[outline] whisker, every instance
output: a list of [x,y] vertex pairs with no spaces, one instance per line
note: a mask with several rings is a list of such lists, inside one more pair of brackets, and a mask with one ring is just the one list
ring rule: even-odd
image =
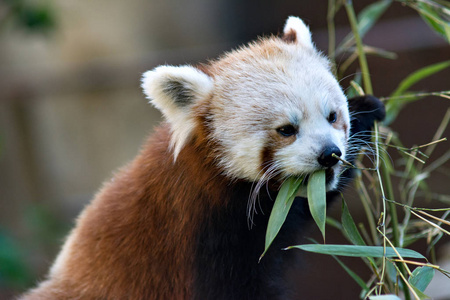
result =
[[255,212],[257,214],[256,205],[257,201],[258,203],[261,212],[262,208],[259,201],[258,202],[259,192],[264,185],[268,183],[271,179],[279,175],[281,171],[279,169],[279,163],[271,161],[268,161],[263,167],[269,166],[267,168],[263,168],[259,173],[263,172],[259,180],[257,181],[255,186],[252,186],[247,206],[247,210],[248,224],[251,229],[254,223],[253,221]]

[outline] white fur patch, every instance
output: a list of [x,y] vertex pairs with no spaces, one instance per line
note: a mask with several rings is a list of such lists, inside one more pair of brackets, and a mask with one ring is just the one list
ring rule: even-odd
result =
[[283,31],[286,35],[287,34],[292,31],[294,31],[296,35],[297,40],[296,38],[297,43],[298,43],[306,47],[313,48],[314,46],[312,42],[311,35],[309,28],[300,18],[291,16],[287,20]]
[[[175,160],[183,146],[190,136],[195,124],[192,108],[195,104],[204,99],[209,95],[213,87],[213,81],[209,76],[197,69],[191,66],[161,66],[143,74],[142,83],[142,88],[152,104],[161,111],[168,122],[170,123],[172,132],[171,146],[174,150],[174,158]],[[176,93],[171,93],[167,86],[171,84],[177,84],[177,92],[185,93],[187,96],[182,99],[177,99]]]

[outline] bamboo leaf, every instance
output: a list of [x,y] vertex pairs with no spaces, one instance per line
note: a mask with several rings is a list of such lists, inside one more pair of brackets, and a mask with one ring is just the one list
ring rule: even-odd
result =
[[326,220],[326,224],[335,228],[339,230],[342,230],[342,226],[340,222],[335,219],[334,219],[331,217],[327,216]]
[[389,260],[387,260],[386,263],[386,271],[389,277],[386,277],[391,279],[389,280],[393,280],[393,279],[398,277],[398,268],[395,266],[393,261]]
[[396,53],[379,48],[371,46],[365,45],[364,48],[365,52],[368,54],[376,56],[383,58],[390,59],[392,60],[397,59],[398,55]]
[[435,269],[427,266],[423,266],[421,267],[417,267],[412,273],[408,280],[408,282],[422,292],[424,292],[427,287],[433,278],[435,273]]
[[397,296],[392,294],[388,294],[390,295],[382,295],[370,296],[369,299],[372,300],[400,300],[402,299]]
[[296,194],[303,180],[302,178],[294,177],[290,177],[285,181],[281,187],[276,199],[270,215],[266,232],[265,244],[265,248],[260,258],[261,259],[265,254],[275,238],[285,221],[288,213],[293,202]]
[[344,7],[345,7],[355,41],[357,50],[356,53],[358,57],[359,65],[361,69],[363,82],[365,91],[369,94],[373,94],[372,84],[370,77],[370,73],[366,57],[363,47],[362,39],[360,34],[359,34],[357,22],[354,9],[351,1],[345,1]]
[[415,84],[420,81],[438,72],[450,67],[450,60],[439,63],[434,64],[420,69],[414,72],[401,81],[398,86],[390,96],[389,100],[386,104],[386,117],[384,123],[388,125],[393,121],[398,114],[400,110],[406,102],[411,102],[415,100],[422,98],[413,96],[404,98],[398,98],[408,94],[407,93],[408,89]]
[[415,9],[427,24],[436,32],[441,35],[450,43],[450,4],[446,1],[437,1],[419,0],[412,2],[401,0],[411,7]]
[[[367,32],[371,29],[381,16],[385,12],[392,2],[391,0],[382,0],[373,3],[364,8],[357,16],[357,22],[358,32],[361,38],[363,38]],[[339,46],[336,52],[337,53],[344,51],[350,47],[355,43],[354,35],[350,32],[343,40]]]
[[308,182],[307,191],[307,195],[309,207],[311,214],[313,218],[320,230],[325,242],[325,234],[326,212],[326,207],[325,170],[320,170],[310,175]]
[[355,77],[350,83],[350,85],[347,90],[346,93],[348,99],[363,95],[365,94],[361,86],[361,79],[362,81],[361,73],[357,73],[356,72]]
[[345,232],[352,243],[356,245],[366,245],[356,226],[352,217],[351,216],[345,201],[343,199],[342,201],[342,211],[341,222]]
[[392,93],[390,97],[396,97],[401,95],[408,90],[411,86],[420,81],[450,66],[450,60],[439,63],[434,64],[420,69],[414,72],[401,81],[399,85],[396,90]]
[[369,5],[361,11],[358,15],[358,28],[359,34],[363,37],[373,26],[376,22],[387,9],[391,5],[392,1],[390,0],[382,0],[373,3]]
[[428,296],[421,291],[419,289],[412,285],[410,285],[412,289],[413,289],[415,294],[417,295],[419,300],[423,300],[430,299],[432,298]]
[[442,36],[448,41],[446,42],[450,42],[450,25],[446,23],[440,22],[434,18],[425,13],[420,13],[420,15],[425,22],[436,32],[440,34]]
[[[360,257],[369,257],[380,258],[385,256],[388,257],[398,257],[395,251],[390,247],[386,247],[386,252],[384,256],[384,248],[381,246],[370,246],[348,245],[314,244],[305,244],[301,245],[292,246],[287,248],[288,249],[296,248],[302,250],[322,254],[335,255],[339,256]],[[408,258],[425,259],[425,257],[419,253],[410,249],[396,248],[399,254],[404,258]]]

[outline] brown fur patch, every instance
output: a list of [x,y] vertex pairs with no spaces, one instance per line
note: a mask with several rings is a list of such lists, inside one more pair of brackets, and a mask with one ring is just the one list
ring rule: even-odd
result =
[[199,64],[194,65],[194,67],[207,75],[211,77],[215,76],[214,75],[211,71],[210,69],[210,65],[209,64],[201,63]]
[[274,160],[274,155],[276,150],[284,147],[292,143],[297,139],[295,135],[289,137],[285,137],[280,135],[274,130],[269,136],[265,145],[261,153],[261,170],[264,172],[273,164]]
[[267,144],[261,153],[261,170],[264,172],[273,164],[274,158],[275,149],[273,147],[275,146],[272,144]]
[[343,115],[340,113],[338,113],[337,119],[335,123],[332,124],[333,127],[339,130],[343,130],[345,132],[345,136],[347,140],[348,138],[348,126],[343,118],[341,116]]
[[348,133],[349,135],[348,126],[345,122],[343,122],[343,126],[342,126],[345,133],[345,137],[347,141],[349,138]]
[[284,41],[288,43],[296,43],[297,41],[296,31],[294,29],[290,29],[289,31],[283,34],[282,39]]

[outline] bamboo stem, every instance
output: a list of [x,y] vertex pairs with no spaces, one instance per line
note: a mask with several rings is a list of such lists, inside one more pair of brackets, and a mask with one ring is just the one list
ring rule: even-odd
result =
[[366,94],[373,94],[373,91],[371,82],[369,69],[361,38],[359,34],[357,18],[356,17],[351,0],[345,1],[345,6],[349,20],[355,40],[362,76],[364,87]]

